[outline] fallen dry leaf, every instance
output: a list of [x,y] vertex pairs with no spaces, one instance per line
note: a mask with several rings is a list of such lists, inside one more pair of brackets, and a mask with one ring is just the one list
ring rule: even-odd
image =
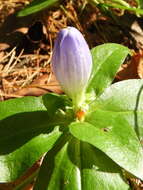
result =
[[11,46],[6,43],[0,43],[0,51],[2,51],[7,49]]
[[143,48],[143,31],[141,26],[140,25],[139,21],[136,20],[132,23],[131,28],[130,35],[131,33],[131,35],[135,40],[138,48]]
[[33,188],[33,184],[30,184],[23,189],[24,190],[32,190]]
[[126,64],[123,64],[120,68],[116,76],[116,79],[119,80],[135,79],[143,78],[143,52],[137,52],[139,53],[135,53],[131,58],[130,62]]
[[25,88],[21,88],[23,89],[17,91],[16,93],[15,91],[15,95],[24,96],[39,96],[45,94],[49,92],[53,92],[56,93],[61,94],[64,92],[61,89],[60,85],[59,84],[52,73],[52,75],[44,74],[46,75],[43,75],[36,80],[30,85]]

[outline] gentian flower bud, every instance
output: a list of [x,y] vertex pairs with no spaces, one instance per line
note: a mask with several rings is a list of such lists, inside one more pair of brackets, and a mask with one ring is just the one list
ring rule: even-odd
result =
[[84,38],[80,32],[76,28],[72,27],[68,27],[66,28],[61,30],[58,34],[57,38],[55,42],[52,59],[52,65],[53,71],[62,88],[67,95],[71,98],[76,109],[79,108],[84,101],[85,92],[92,68],[92,59],[90,51],[88,46]]

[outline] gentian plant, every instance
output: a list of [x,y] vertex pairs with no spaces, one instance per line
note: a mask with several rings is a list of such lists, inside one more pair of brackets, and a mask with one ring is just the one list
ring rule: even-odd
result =
[[53,71],[66,94],[60,95],[50,93],[40,97],[27,97],[8,100],[0,103],[0,182],[11,182],[23,175],[25,171],[33,165],[37,160],[43,156],[43,161],[39,170],[19,185],[14,187],[14,189],[22,189],[22,186],[34,178],[36,179],[34,190],[91,190],[95,189],[100,190],[131,190],[132,188],[128,182],[128,178],[133,177],[143,180],[143,152],[141,144],[143,136],[143,96],[142,92],[143,86],[143,80],[128,80],[111,84],[118,69],[130,52],[130,50],[122,45],[110,43],[101,45],[94,48],[90,51],[81,33],[73,27],[69,27],[60,31],[57,38],[53,52],[52,65]]

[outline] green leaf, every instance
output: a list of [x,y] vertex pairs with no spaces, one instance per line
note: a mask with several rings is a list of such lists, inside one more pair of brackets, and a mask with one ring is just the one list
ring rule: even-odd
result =
[[69,98],[65,95],[60,95],[52,93],[49,93],[47,94],[42,97],[44,105],[46,106],[49,116],[52,116],[52,118],[55,113],[59,108],[61,109],[65,109],[65,106],[70,105],[68,106],[72,106],[70,100],[69,102]]
[[25,98],[21,98],[11,99],[6,101],[0,102],[0,120],[1,120],[7,117],[15,114],[22,113],[38,111],[46,111],[46,108],[43,103],[42,97],[23,97]]
[[80,140],[87,142],[91,144],[96,147],[102,151],[121,167],[123,168],[137,177],[143,179],[143,153],[142,148],[140,144],[133,128],[129,126],[129,125],[125,120],[121,118],[117,115],[113,113],[98,110],[88,115],[86,119],[86,122],[76,122],[71,124],[70,127],[70,131],[72,135],[73,135]]
[[143,8],[143,1],[141,0],[136,0],[136,1],[138,4],[139,8]]
[[58,126],[58,122],[54,121],[50,118],[45,106],[42,101],[42,97],[37,98],[33,97],[24,97],[26,98],[14,99],[2,102],[0,102],[0,161],[0,182],[6,182],[11,181],[16,179],[20,176],[30,167],[46,152],[52,148],[54,144],[60,136],[61,132],[54,126]]
[[[112,5],[112,4],[117,5],[115,4],[119,5],[117,4],[122,5],[126,7],[129,7],[130,6],[126,1],[122,0],[109,0],[108,3]],[[88,2],[96,6],[97,4],[101,4],[106,3],[106,0],[90,0],[90,2]]]
[[143,1],[141,0],[138,1],[139,5],[139,8],[129,7],[117,4],[113,4],[105,3],[102,4],[108,7],[115,8],[117,8],[130,11],[135,12],[135,13],[143,15],[143,9],[140,8],[143,8]]
[[117,166],[114,162],[103,153],[99,150],[88,144],[72,138],[69,142],[62,146],[58,149],[56,148],[47,153],[40,171],[34,190],[44,189],[45,190],[72,190],[89,190],[93,189],[106,190],[108,189],[113,190],[130,190],[129,186],[125,182],[122,175],[121,168]]
[[46,8],[48,8],[56,4],[59,0],[33,0],[29,5],[22,10],[18,12],[17,16],[21,17],[22,16],[26,16],[37,12],[42,10]]
[[[31,167],[43,154],[51,149],[56,141],[60,137],[61,133],[57,128],[50,133],[38,135],[27,142],[25,144],[14,151],[8,154],[1,154],[0,157],[0,182],[10,182],[18,178],[22,175],[23,175],[25,171]],[[14,139],[13,143],[15,141]]]
[[91,112],[96,109],[101,109],[109,112],[113,112],[124,118],[131,126],[133,126],[138,136],[142,141],[143,137],[143,80],[141,79],[133,79],[131,80],[127,80],[116,83],[112,85],[108,88],[105,91],[96,101],[91,104]]
[[94,90],[96,94],[96,96],[98,96],[103,92],[105,88],[109,86],[112,82],[116,73],[120,66],[124,61],[126,57],[130,52],[129,49],[123,46],[118,44],[109,43],[107,44],[100,45],[92,49],[91,51],[93,58],[93,71],[90,79],[89,84],[87,91],[91,91]]

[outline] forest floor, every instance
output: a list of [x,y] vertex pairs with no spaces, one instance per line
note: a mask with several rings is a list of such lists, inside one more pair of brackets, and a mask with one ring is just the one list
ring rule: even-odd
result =
[[[10,98],[29,96],[39,96],[49,92],[63,93],[59,85],[51,71],[50,63],[54,41],[59,30],[68,26],[73,26],[79,29],[83,34],[90,47],[91,48],[107,42],[119,43],[128,47],[132,50],[132,56],[129,56],[119,70],[114,81],[138,78],[143,78],[143,18],[137,16],[133,13],[116,9],[106,13],[88,4],[84,8],[82,0],[73,1],[73,0],[64,1],[59,7],[55,7],[49,10],[45,10],[35,14],[24,17],[16,17],[17,11],[21,9],[31,1],[28,0],[0,0],[0,102]],[[142,190],[143,186],[142,182],[136,179],[131,180],[135,190]],[[11,185],[0,185],[0,190],[12,190],[14,185],[22,180],[23,178]],[[32,169],[34,170],[38,168],[40,162],[37,162]],[[33,189],[31,184],[25,190]],[[131,3],[135,3],[132,0]],[[29,173],[25,175],[29,175]]]

